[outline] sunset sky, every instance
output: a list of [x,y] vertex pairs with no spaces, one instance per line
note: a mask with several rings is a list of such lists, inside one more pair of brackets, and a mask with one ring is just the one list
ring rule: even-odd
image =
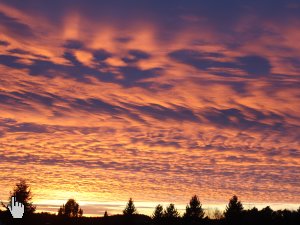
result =
[[173,203],[182,210],[193,194],[198,194],[204,208],[224,208],[231,196],[236,194],[247,207],[299,208],[300,202],[300,0],[293,0],[183,0],[105,0],[0,0],[0,200],[6,201],[16,182],[23,178],[30,183],[38,211],[48,211],[57,212],[58,207],[70,198],[75,198],[83,208],[84,214],[101,216],[106,209],[111,214],[121,213],[129,198],[133,198],[140,213],[151,214],[155,205]]

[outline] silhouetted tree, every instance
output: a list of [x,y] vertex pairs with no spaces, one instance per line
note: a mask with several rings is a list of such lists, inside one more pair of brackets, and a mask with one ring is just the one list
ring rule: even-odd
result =
[[152,219],[158,221],[156,220],[161,220],[159,219],[163,218],[164,214],[163,210],[163,206],[159,204],[160,205],[157,205],[152,216]]
[[[36,209],[31,200],[32,200],[32,194],[31,190],[29,186],[25,180],[20,180],[20,182],[16,184],[15,188],[14,188],[13,192],[10,192],[10,195],[9,202],[13,196],[16,197],[16,201],[22,203],[24,206],[24,215],[32,214]],[[1,205],[5,206],[6,208],[8,207],[3,204]]]
[[104,216],[104,217],[108,217],[108,215],[107,211],[105,211]]
[[80,207],[78,214],[79,217],[82,217],[83,213],[83,211]]
[[60,216],[64,216],[70,218],[82,217],[83,213],[83,211],[80,207],[79,209],[79,204],[73,199],[69,199],[65,205],[63,204],[58,211],[58,215]]
[[239,224],[241,221],[242,214],[243,210],[243,206],[241,202],[239,201],[237,196],[235,195],[229,200],[229,204],[226,206],[225,213],[224,211],[225,218],[229,224]]
[[175,205],[171,203],[164,211],[164,217],[167,218],[178,218],[179,216],[179,214],[176,208],[175,209]]
[[185,218],[189,218],[193,220],[198,219],[202,219],[204,216],[204,212],[202,208],[202,204],[201,204],[199,199],[197,195],[194,195],[191,199],[189,203],[186,207],[186,211],[184,215]]
[[273,217],[274,213],[274,211],[269,207],[271,206],[266,206],[268,207],[263,208],[260,212],[262,222],[266,223],[271,221]]
[[259,224],[263,224],[265,225],[265,223],[263,223],[259,217],[259,212],[257,208],[256,207],[252,207],[254,208],[248,210],[244,210],[243,215],[244,220],[243,221],[243,225],[247,225],[250,224],[248,225]]
[[134,205],[132,198],[130,198],[125,209],[123,210],[123,214],[127,216],[130,216],[137,213],[137,211]]

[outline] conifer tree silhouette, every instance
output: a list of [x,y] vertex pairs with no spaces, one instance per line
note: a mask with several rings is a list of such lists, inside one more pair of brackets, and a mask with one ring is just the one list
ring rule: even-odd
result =
[[152,219],[157,220],[161,220],[159,219],[163,218],[164,215],[163,206],[159,204],[159,205],[156,206],[154,212],[152,216]]
[[127,216],[130,216],[137,213],[137,211],[134,205],[132,198],[130,198],[125,209],[123,210],[123,214]]
[[186,211],[184,215],[185,218],[198,219],[202,219],[204,216],[204,212],[202,208],[202,204],[201,204],[199,199],[197,195],[194,195],[191,199],[189,203],[186,207]]
[[164,217],[167,218],[178,218],[179,216],[179,214],[176,208],[175,209],[175,205],[171,203],[164,211]]
[[226,206],[225,213],[224,211],[225,218],[229,224],[236,224],[240,223],[243,210],[243,206],[241,202],[239,201],[237,196],[235,195],[229,200],[229,204]]

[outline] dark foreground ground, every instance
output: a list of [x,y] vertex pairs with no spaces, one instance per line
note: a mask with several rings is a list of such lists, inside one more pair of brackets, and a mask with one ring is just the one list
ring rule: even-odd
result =
[[26,218],[18,219],[13,219],[9,213],[5,212],[0,212],[0,225],[69,225],[136,225],[203,225],[300,225],[300,213],[284,214],[275,216],[269,215],[268,217],[260,215],[250,215],[244,216],[240,218],[234,218],[230,221],[223,219],[215,220],[206,218],[201,220],[195,221],[188,221],[187,219],[179,218],[163,218],[159,221],[152,220],[149,216],[141,215],[135,215],[128,217],[121,215],[116,215],[105,217],[92,217],[70,218],[63,218],[55,215],[44,213],[38,213]]

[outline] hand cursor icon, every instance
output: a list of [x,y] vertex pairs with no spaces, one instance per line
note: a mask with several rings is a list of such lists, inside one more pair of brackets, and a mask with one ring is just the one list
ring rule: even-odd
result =
[[13,196],[11,199],[11,203],[9,207],[8,205],[8,208],[10,211],[14,219],[15,218],[22,218],[24,213],[24,206],[23,204],[16,201],[16,197]]

